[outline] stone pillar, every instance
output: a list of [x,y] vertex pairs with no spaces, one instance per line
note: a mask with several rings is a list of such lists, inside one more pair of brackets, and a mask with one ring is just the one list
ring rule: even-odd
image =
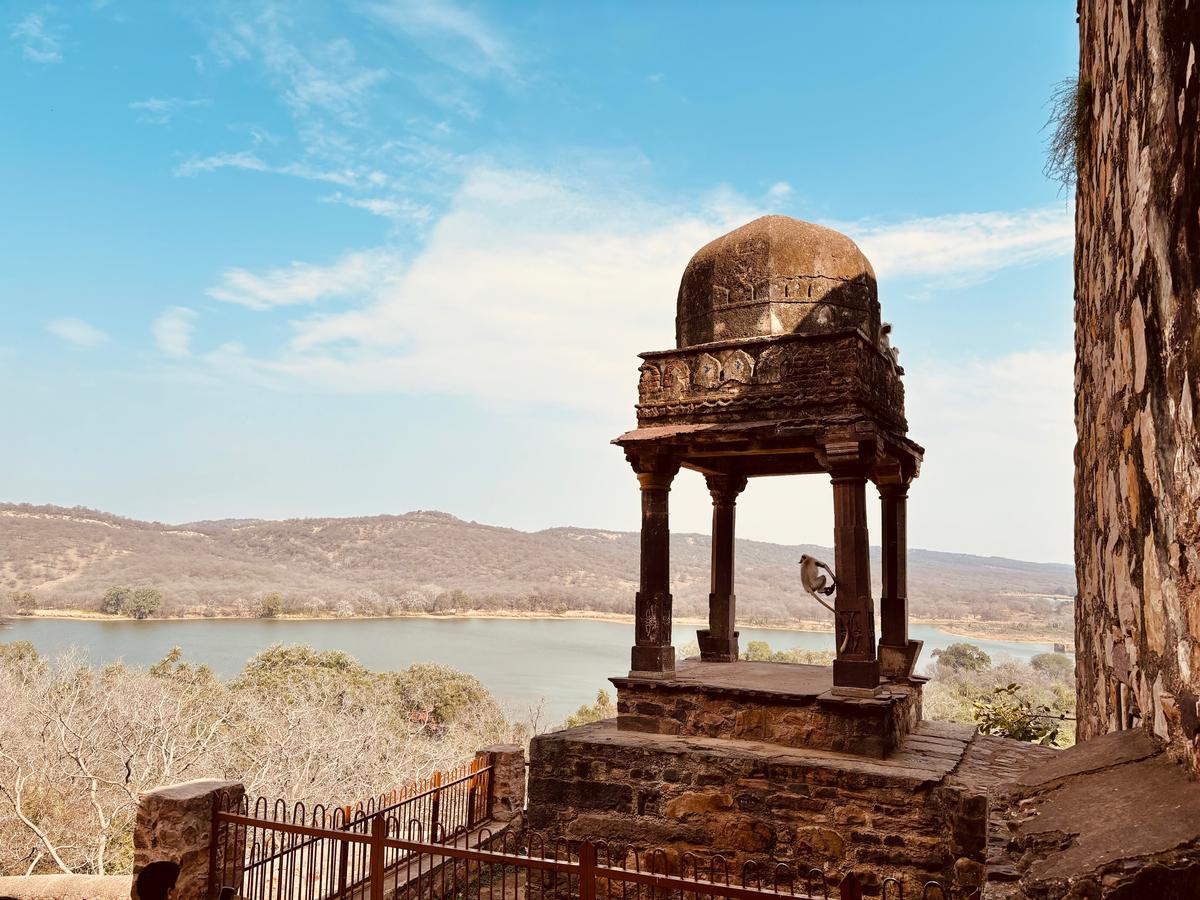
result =
[[491,775],[491,796],[489,806],[492,822],[507,823],[518,819],[524,814],[526,793],[526,770],[524,749],[518,745],[508,744],[497,744],[478,750],[476,757],[490,758],[493,769]]
[[894,678],[904,678],[911,675],[923,642],[911,641],[908,636],[907,579],[906,563],[907,549],[906,514],[908,483],[880,484],[882,539],[882,566],[881,633],[879,645],[879,658],[881,674]]
[[[834,499],[835,565],[838,585],[835,600],[835,637],[837,652],[833,667],[835,693],[854,695],[874,694],[879,686],[879,665],[876,655],[873,601],[871,594],[869,550],[865,495],[866,469],[858,460],[856,444],[848,450],[839,446],[826,448],[831,460],[831,477]],[[843,459],[834,462],[835,454]]]
[[661,676],[673,674],[675,667],[675,651],[671,643],[672,615],[672,597],[670,591],[669,534],[668,497],[672,480],[679,467],[679,460],[660,455],[640,455],[630,458],[640,482],[642,509],[640,574],[640,588],[635,597],[635,643],[631,653],[631,674]]
[[[237,782],[213,780],[195,780],[142,793],[139,797],[133,838],[134,854],[132,900],[148,900],[163,896],[164,880],[175,879],[171,900],[210,900],[210,890],[215,896],[215,886],[209,886],[209,875],[213,806],[221,793],[229,798],[226,808],[236,807],[244,795],[244,786]],[[219,845],[217,871],[225,873],[224,882],[241,888],[241,857],[227,861],[222,858],[224,848]]]
[[706,480],[713,502],[711,589],[709,597],[709,629],[698,630],[697,635],[702,661],[734,662],[739,658],[738,633],[736,629],[736,600],[734,592],[735,568],[735,517],[737,496],[746,487],[746,477],[722,474],[706,475]]

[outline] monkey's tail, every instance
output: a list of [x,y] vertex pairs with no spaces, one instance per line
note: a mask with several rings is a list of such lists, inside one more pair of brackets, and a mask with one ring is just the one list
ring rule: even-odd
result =
[[810,595],[819,603],[831,612],[835,612],[834,608],[827,603],[818,596],[817,597],[817,593],[810,591]]

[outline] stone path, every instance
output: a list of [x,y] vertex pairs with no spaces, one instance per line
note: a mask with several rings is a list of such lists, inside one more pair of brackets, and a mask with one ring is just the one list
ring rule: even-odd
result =
[[[1200,787],[1141,730],[1109,734],[1056,753],[991,788],[991,832],[989,836],[988,900],[1047,900],[1064,897],[1154,898],[1158,900],[1195,900],[1200,897]],[[1005,767],[1003,747],[995,749],[998,767]]]

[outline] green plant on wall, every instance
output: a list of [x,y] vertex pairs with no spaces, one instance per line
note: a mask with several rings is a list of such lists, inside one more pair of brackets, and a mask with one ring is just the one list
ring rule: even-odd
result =
[[1027,699],[1019,695],[1022,686],[1014,682],[994,688],[990,695],[973,703],[974,716],[981,734],[999,736],[1053,747],[1058,736],[1061,719],[1044,706],[1036,706]]

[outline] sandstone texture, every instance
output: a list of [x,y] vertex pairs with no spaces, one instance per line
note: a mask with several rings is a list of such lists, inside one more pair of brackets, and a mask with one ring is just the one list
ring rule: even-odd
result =
[[664,425],[786,421],[828,428],[852,427],[857,423],[877,422],[886,431],[900,437],[908,431],[904,413],[904,390],[899,371],[859,329],[840,329],[817,334],[800,333],[640,354],[638,420],[641,427]]
[[676,335],[678,348],[717,341],[802,332],[811,333],[858,326],[872,341],[877,340],[880,324],[875,275],[869,262],[851,239],[833,230],[785,216],[763,216],[707,244],[692,257],[682,276],[677,303]]
[[988,898],[1055,900],[1059,898],[1153,898],[1157,900],[1191,900],[1200,895],[1200,782],[1188,778],[1184,768],[1169,758],[1152,738],[1140,729],[1109,734],[1070,748],[1032,766],[1008,783],[994,786],[988,868]]
[[721,853],[733,866],[767,858],[789,862],[802,871],[816,865],[835,881],[851,870],[877,889],[885,876],[897,876],[905,882],[907,895],[920,896],[920,884],[931,878],[966,888],[981,883],[987,856],[987,786],[949,780],[973,740],[973,729],[942,723],[922,723],[891,756],[883,760],[819,750],[790,748],[761,742],[623,731],[611,720],[535,737],[531,745],[528,822],[532,829],[568,839],[604,839],[616,846],[643,849],[661,846],[677,856],[690,850],[705,857]]
[[134,834],[134,883],[129,895],[134,900],[138,900],[137,875],[151,863],[162,861],[173,863],[180,867],[172,900],[208,900],[209,857],[212,825],[212,812],[215,799],[222,791],[231,798],[231,804],[236,805],[245,792],[241,783],[213,780],[196,780],[143,793],[139,798]]
[[526,792],[526,762],[524,749],[517,745],[501,744],[489,746],[478,751],[477,756],[489,757],[493,764],[491,818],[495,822],[508,824],[523,816]]
[[1131,4],[1114,0],[1087,0],[1080,4],[1080,45],[1076,275],[1076,544],[1078,591],[1076,638],[1081,739],[1140,724],[1168,743],[1172,754],[1197,771],[1200,766],[1200,440],[1197,433],[1197,385],[1200,378],[1200,77],[1196,60],[1200,34],[1200,4],[1157,0]]
[[740,661],[734,664],[683,661],[670,679],[613,678],[617,691],[618,727],[623,730],[757,741],[797,748],[823,749],[882,758],[892,752],[921,719],[921,683],[889,684],[878,698],[849,698],[831,695],[832,679],[830,667]]

